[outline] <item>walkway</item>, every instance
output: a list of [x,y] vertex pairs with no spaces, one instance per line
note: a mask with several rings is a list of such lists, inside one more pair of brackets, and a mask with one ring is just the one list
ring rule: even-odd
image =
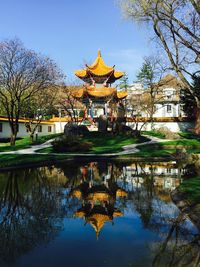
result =
[[[50,153],[52,155],[59,155],[78,156],[85,156],[90,157],[90,156],[94,157],[111,156],[116,156],[132,154],[136,153],[140,151],[138,148],[139,147],[145,145],[151,144],[155,144],[159,142],[164,142],[169,141],[171,140],[156,138],[158,137],[146,136],[147,137],[152,140],[149,141],[137,144],[132,144],[124,146],[123,147],[123,151],[118,152],[114,153],[103,153],[99,154],[91,153],[90,154],[84,153]],[[14,151],[4,152],[0,152],[0,155],[7,154],[21,154],[19,155],[26,154],[41,154],[39,155],[49,154],[49,153],[41,152],[37,152],[38,150],[50,147],[52,146],[51,143],[54,139],[51,139],[44,143],[43,144],[31,146],[30,148],[23,149]]]

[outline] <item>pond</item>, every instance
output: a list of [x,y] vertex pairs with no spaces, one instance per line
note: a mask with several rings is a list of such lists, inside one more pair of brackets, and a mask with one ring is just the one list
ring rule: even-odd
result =
[[182,266],[198,266],[199,258],[199,231],[186,216],[182,214],[170,198],[170,194],[187,176],[187,169],[180,169],[175,162],[149,163],[135,162],[94,161],[92,162],[75,160],[53,166],[17,170],[0,173],[0,266],[19,267],[45,266],[52,267],[56,266],[67,267],[93,266],[98,267],[107,266],[111,267]]

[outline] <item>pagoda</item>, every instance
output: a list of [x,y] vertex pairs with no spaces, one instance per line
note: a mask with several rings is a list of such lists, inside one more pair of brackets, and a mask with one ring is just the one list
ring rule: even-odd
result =
[[84,69],[79,70],[75,71],[75,75],[83,81],[85,82],[84,86],[74,91],[74,97],[82,101],[90,111],[91,117],[95,114],[92,114],[95,109],[98,110],[97,116],[102,115],[108,115],[108,111],[109,103],[113,102],[117,103],[126,98],[128,92],[117,91],[117,89],[111,86],[115,81],[121,78],[124,74],[124,72],[115,70],[115,65],[111,67],[105,64],[99,49],[98,54],[96,59],[92,65],[86,65]]

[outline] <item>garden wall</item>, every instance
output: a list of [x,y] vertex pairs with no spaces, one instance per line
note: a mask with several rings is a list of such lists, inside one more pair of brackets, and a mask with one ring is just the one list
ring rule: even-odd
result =
[[[194,128],[194,122],[146,122],[146,123],[142,129],[142,130],[149,131],[155,129],[159,129],[161,127],[165,127],[169,128],[172,132],[175,132],[186,131],[186,130]],[[134,130],[135,124],[136,123],[131,122],[127,122],[126,125],[132,127]],[[138,122],[140,128],[144,122]]]

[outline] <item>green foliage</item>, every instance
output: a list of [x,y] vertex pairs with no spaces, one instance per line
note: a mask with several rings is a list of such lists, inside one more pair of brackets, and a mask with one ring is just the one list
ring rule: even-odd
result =
[[192,94],[187,90],[182,90],[181,93],[181,102],[183,105],[183,109],[185,113],[186,113],[188,117],[195,117],[195,111],[197,107],[197,103],[195,99],[196,96],[200,101],[200,76],[193,76],[193,82],[191,90],[192,90]]
[[126,92],[129,86],[129,79],[127,74],[125,73],[123,77],[122,76],[121,81],[119,85],[120,89],[125,89]]
[[143,64],[136,77],[137,77],[137,81],[142,83],[145,87],[146,88],[150,87],[154,80],[154,71],[152,66],[150,62],[146,61]]

